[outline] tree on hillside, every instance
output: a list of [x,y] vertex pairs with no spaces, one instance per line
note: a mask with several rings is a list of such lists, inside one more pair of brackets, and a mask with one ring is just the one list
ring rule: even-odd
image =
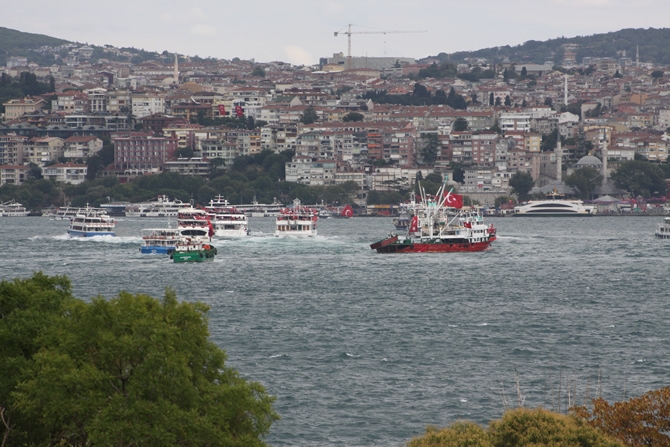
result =
[[360,113],[356,112],[351,112],[343,116],[342,120],[345,122],[362,122],[364,119],[364,115]]
[[433,98],[433,104],[447,104],[447,96],[444,90],[440,89],[435,92],[435,94]]
[[266,72],[262,66],[258,65],[255,65],[251,73],[251,76],[265,77],[266,76]]
[[464,174],[465,172],[461,164],[452,162],[451,167],[453,171],[453,181],[459,183],[463,183],[464,181]]
[[667,186],[663,170],[659,166],[646,161],[634,160],[621,163],[612,176],[616,186],[629,192],[634,196],[651,197],[657,197],[665,195],[667,190]]
[[650,75],[655,82],[657,82],[663,77],[664,73],[662,70],[655,70],[653,71],[652,71],[651,75]]
[[533,188],[534,182],[530,173],[518,171],[510,177],[509,184],[513,189],[513,192],[517,194],[519,201],[524,201],[528,200],[529,195],[529,191]]
[[593,167],[584,167],[573,171],[570,175],[565,178],[565,184],[569,186],[577,188],[579,191],[580,198],[584,200],[590,200],[593,190],[602,184],[603,177],[599,170]]
[[440,147],[440,142],[437,134],[431,134],[423,134],[422,139],[423,146],[421,149],[421,156],[424,164],[431,166],[434,164],[437,158]]
[[301,115],[300,120],[303,124],[311,124],[317,121],[318,120],[318,116],[313,106],[309,106]]
[[80,446],[99,445],[264,446],[262,439],[278,416],[272,408],[274,400],[259,383],[247,381],[225,364],[226,356],[209,338],[206,315],[208,308],[203,304],[178,302],[174,294],[168,290],[162,300],[139,294],[120,293],[117,298],[82,300],[72,297],[70,283],[65,277],[49,278],[39,273],[27,280],[3,281],[0,285],[0,346],[3,360],[0,364],[0,405],[4,424],[0,424],[0,437],[4,437],[4,445],[61,445]]
[[462,117],[458,117],[453,123],[453,130],[456,131],[466,131],[470,128],[466,119]]
[[421,98],[429,98],[432,96],[431,95],[427,88],[423,85],[419,83],[415,83],[413,91],[413,95],[416,97]]
[[454,88],[452,87],[449,92],[447,96],[447,105],[455,109],[460,109],[465,110],[467,107],[467,103],[463,97],[455,92]]

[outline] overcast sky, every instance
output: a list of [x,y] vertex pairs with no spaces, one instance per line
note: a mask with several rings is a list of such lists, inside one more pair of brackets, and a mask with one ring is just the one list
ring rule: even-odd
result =
[[[139,48],[150,51],[165,51],[204,57],[254,59],[258,62],[279,61],[309,65],[318,63],[319,57],[329,57],[338,52],[347,53],[347,35],[334,36],[334,31],[346,31],[347,24],[352,24],[352,31],[370,33],[351,35],[353,56],[423,57],[446,53],[522,43],[529,40],[545,40],[562,36],[571,37],[619,30],[625,28],[661,28],[669,26],[670,0],[356,0],[235,0],[193,0],[189,1],[157,0],[117,0],[110,2],[83,0],[47,0],[7,1],[0,7],[0,26],[89,44]],[[414,33],[373,34],[381,31],[426,31]]]

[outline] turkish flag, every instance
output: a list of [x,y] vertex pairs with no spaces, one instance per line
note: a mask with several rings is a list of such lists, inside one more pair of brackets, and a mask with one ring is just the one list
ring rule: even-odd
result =
[[219,104],[218,107],[219,114],[220,116],[224,116],[226,115],[225,106],[224,104]]
[[463,225],[466,228],[472,228],[472,226],[470,222],[464,222]]
[[445,200],[445,205],[451,207],[455,208],[460,209],[463,207],[463,196],[456,194],[454,194],[448,193]]
[[235,112],[237,117],[240,117],[244,115],[244,113],[243,109],[240,105],[236,105],[238,106],[235,106]]
[[414,233],[418,231],[418,217],[417,215],[413,215],[411,220],[409,229],[409,233]]
[[340,215],[344,217],[345,217],[349,218],[353,216],[353,208],[348,204],[347,204],[342,211]]

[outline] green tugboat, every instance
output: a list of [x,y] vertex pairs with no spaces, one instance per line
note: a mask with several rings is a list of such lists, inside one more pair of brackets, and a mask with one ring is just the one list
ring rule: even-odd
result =
[[200,262],[213,261],[218,250],[213,246],[206,242],[200,241],[193,241],[186,239],[177,243],[174,250],[170,256],[175,263],[192,262]]

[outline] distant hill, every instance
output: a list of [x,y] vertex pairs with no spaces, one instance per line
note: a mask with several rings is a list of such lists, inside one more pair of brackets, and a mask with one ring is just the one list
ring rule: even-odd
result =
[[[83,44],[38,34],[27,33],[6,28],[0,27],[0,66],[5,66],[8,56],[26,56],[29,62],[34,62],[41,66],[47,66],[63,63],[61,58],[68,55],[69,50],[65,49],[58,51],[59,58],[54,57],[54,52],[43,52],[35,51],[44,46],[57,47],[66,44]],[[137,64],[151,60],[155,60],[172,64],[173,54],[152,52],[134,48],[119,48],[124,52],[124,56],[119,56],[112,52],[105,52],[104,47],[89,45],[95,50],[88,62],[95,63],[101,59],[116,61],[128,61]],[[200,61],[203,59],[196,56],[190,59]]]
[[5,66],[8,56],[26,56],[31,61],[37,62],[42,59],[42,55],[33,51],[43,46],[48,46],[55,47],[72,42],[65,40],[59,39],[39,34],[27,33],[2,27],[0,27],[0,66]]
[[531,40],[516,46],[504,46],[488,48],[469,52],[443,53],[432,57],[444,62],[462,62],[469,58],[484,58],[492,62],[500,63],[506,58],[513,63],[543,63],[549,60],[558,66],[563,62],[565,44],[576,44],[576,60],[579,64],[584,57],[610,57],[614,58],[627,57],[635,60],[637,47],[639,46],[640,62],[647,62],[663,65],[670,65],[670,29],[666,28],[656,29],[625,29],[614,32],[567,38],[563,37],[544,41],[537,41]]

